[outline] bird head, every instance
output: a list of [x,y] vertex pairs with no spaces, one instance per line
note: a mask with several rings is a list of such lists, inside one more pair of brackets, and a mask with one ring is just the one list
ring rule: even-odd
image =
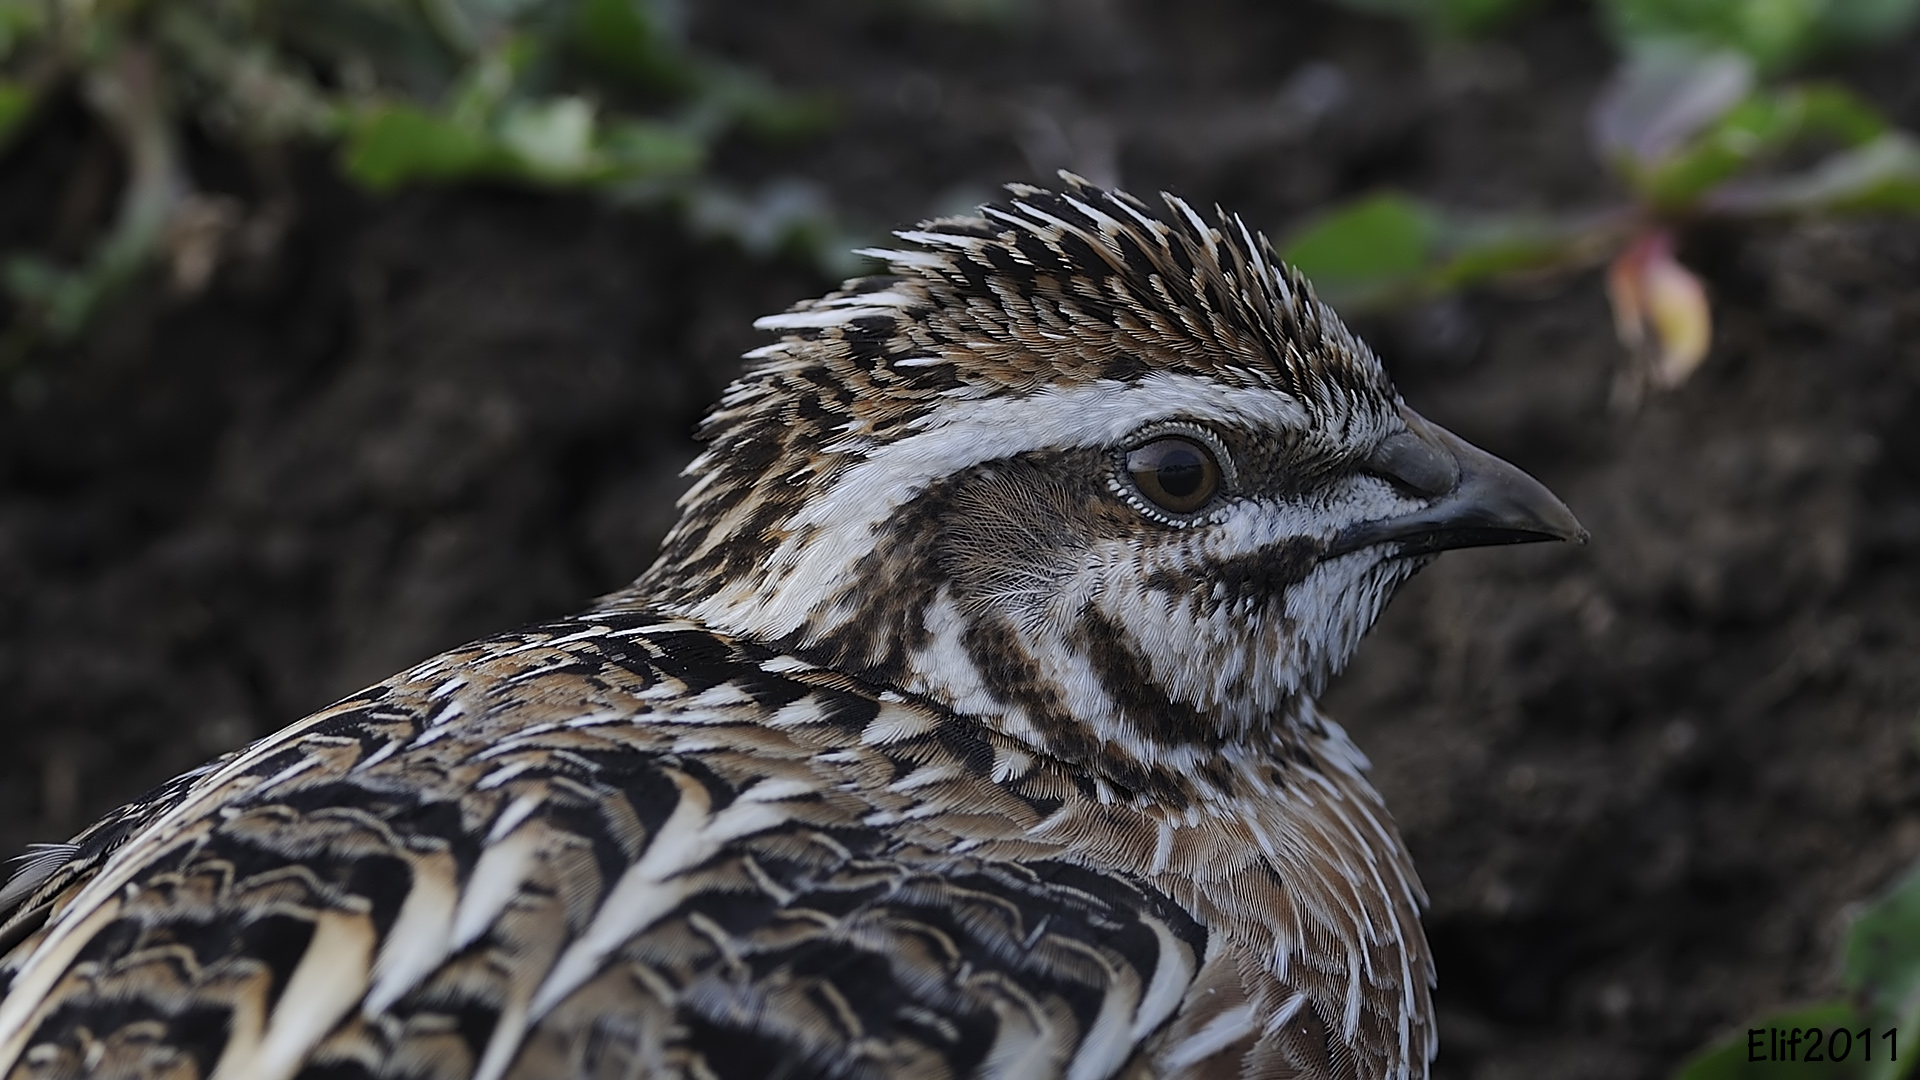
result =
[[1018,186],[974,217],[939,219],[897,234],[903,246],[869,252],[891,270],[756,324],[783,337],[757,352],[702,428],[709,447],[688,469],[694,480],[661,557],[633,594],[709,625],[940,703],[1054,754],[1177,771],[1271,731],[1345,662],[1396,588],[1435,553],[1452,547],[1585,537],[1568,508],[1526,474],[1422,418],[1402,402],[1378,360],[1239,217],[1203,215],[1169,195],[1160,208],[1067,176],[1061,191]]

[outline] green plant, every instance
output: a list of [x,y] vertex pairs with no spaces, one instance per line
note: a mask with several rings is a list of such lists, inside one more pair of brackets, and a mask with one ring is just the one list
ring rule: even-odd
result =
[[[1840,86],[1783,82],[1777,72],[1813,52],[1880,38],[1913,22],[1920,0],[1596,0],[1599,16],[1622,48],[1623,63],[1591,109],[1589,131],[1594,152],[1617,179],[1624,196],[1612,205],[1554,214],[1464,214],[1393,192],[1377,192],[1316,218],[1294,234],[1282,252],[1343,305],[1362,308],[1394,305],[1501,278],[1609,264],[1606,279],[1619,337],[1631,356],[1619,386],[1624,400],[1683,383],[1705,358],[1711,339],[1710,312],[1703,284],[1674,256],[1679,232],[1703,218],[1741,220],[1867,212],[1920,212],[1920,143]],[[1424,11],[1423,24],[1446,23],[1433,13],[1459,7],[1453,0],[1342,0],[1350,6]],[[1498,16],[1514,4],[1477,7]]]
[[487,179],[520,184],[593,188],[630,201],[683,200],[710,226],[774,242],[817,225],[818,208],[784,196],[768,204],[698,184],[709,147],[735,129],[776,137],[812,130],[828,118],[820,103],[781,94],[752,73],[701,56],[687,44],[666,0],[0,0],[0,155],[47,102],[74,93],[110,135],[126,166],[118,210],[85,257],[66,266],[39,252],[7,252],[0,275],[23,315],[11,330],[13,356],[33,337],[66,338],[84,326],[103,299],[160,258],[189,289],[204,280],[226,246],[272,215],[272,198],[250,206],[199,189],[181,148],[187,129],[196,129],[256,166],[262,190],[273,191],[276,155],[298,143],[335,145],[344,174],[375,193],[407,184]]
[[[1841,950],[1842,998],[1764,1017],[1700,1052],[1680,1068],[1675,1080],[1895,1080],[1912,1075],[1920,1052],[1920,990],[1920,866],[1916,868],[1855,916]],[[1791,1032],[1821,1031],[1819,1050],[1814,1051],[1811,1036],[1793,1042]],[[1845,1055],[1836,1062],[1835,1037],[1845,1038]],[[1866,1032],[1871,1047],[1862,1046],[1861,1032]]]
[[1344,5],[1355,9],[1407,18],[1422,25],[1432,32],[1445,36],[1475,33],[1489,28],[1509,18],[1529,0],[1340,0]]

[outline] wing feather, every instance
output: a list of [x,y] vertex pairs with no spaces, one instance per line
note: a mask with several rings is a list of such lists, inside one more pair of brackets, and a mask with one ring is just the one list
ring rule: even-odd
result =
[[[12,985],[0,1008],[0,1076],[28,1080],[93,1060],[95,1075],[286,1079],[315,1064],[418,1079],[751,1075],[785,1061],[843,1076],[1114,1076],[1169,1026],[1195,975],[1207,931],[1143,880],[1045,860],[1067,849],[1025,834],[1040,819],[1029,800],[942,749],[943,719],[825,672],[783,663],[673,622],[643,635],[608,615],[504,636],[446,655],[189,776],[37,860],[8,895],[15,921],[41,919],[0,962]],[[1035,792],[1073,789],[1031,762],[1022,774]],[[1008,746],[976,763],[983,770],[1023,752]],[[777,701],[779,725],[765,723],[765,700]]]

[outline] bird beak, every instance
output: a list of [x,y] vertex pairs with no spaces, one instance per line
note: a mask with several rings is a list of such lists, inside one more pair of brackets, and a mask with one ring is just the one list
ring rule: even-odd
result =
[[1533,477],[1401,406],[1408,429],[1385,440],[1368,460],[1367,469],[1430,501],[1423,509],[1401,516],[1358,523],[1343,530],[1331,543],[1329,557],[1380,544],[1395,544],[1399,556],[1415,556],[1457,548],[1557,540],[1585,543],[1589,535],[1563,503]]

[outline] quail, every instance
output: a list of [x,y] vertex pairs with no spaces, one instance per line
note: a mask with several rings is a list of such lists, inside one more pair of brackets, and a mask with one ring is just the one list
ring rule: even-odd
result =
[[1164,196],[1157,205],[1065,175],[1055,191],[1016,184],[977,215],[924,222],[875,255],[888,269],[756,324],[775,333],[706,419],[680,518],[651,569],[579,615],[494,636],[438,656],[164,785],[66,842],[31,849],[0,896],[0,1077],[497,1080],[502,1078],[1425,1077],[1437,1045],[1420,884],[1358,748],[1314,703],[1399,585],[1445,548],[1586,537],[1568,509],[1535,480],[1409,410],[1375,357],[1241,219]]

